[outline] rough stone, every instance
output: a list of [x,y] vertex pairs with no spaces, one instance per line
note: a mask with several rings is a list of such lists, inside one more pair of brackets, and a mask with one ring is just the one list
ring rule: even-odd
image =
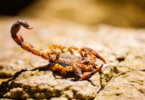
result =
[[[120,28],[107,25],[101,25],[92,27],[78,24],[61,21],[55,19],[51,19],[44,22],[50,22],[48,23],[43,23],[36,19],[27,19],[27,21],[35,30],[28,31],[28,30],[21,28],[20,32],[24,38],[35,47],[38,47],[42,49],[47,51],[48,46],[56,44],[60,44],[63,46],[74,46],[80,48],[83,46],[89,47],[97,51],[101,56],[105,58],[106,62],[100,72],[99,72],[92,76],[89,80],[85,80],[81,81],[79,80],[75,80],[75,77],[67,78],[63,78],[62,76],[54,77],[51,70],[50,71],[48,65],[50,62],[25,51],[16,44],[14,42],[11,38],[9,34],[0,34],[0,40],[4,42],[0,42],[0,91],[0,98],[3,99],[11,98],[16,99],[52,99],[56,100],[83,99],[89,99],[91,100],[95,98],[97,100],[101,99],[102,100],[139,100],[144,98],[145,92],[144,84],[145,70],[145,49],[144,45],[145,29],[132,29]],[[0,33],[6,33],[10,28],[7,23],[11,23],[15,22],[18,18],[10,18],[1,20],[2,23],[0,29]],[[98,66],[102,62],[98,59],[94,68]],[[74,50],[75,55],[78,55],[77,51]]]
[[[65,79],[55,79],[51,71],[41,71],[35,70],[37,71],[25,71],[19,74],[16,78],[12,80],[1,84],[0,89],[0,93],[2,97],[3,94],[3,97],[8,98],[16,98],[18,99],[23,98],[23,99],[30,98],[37,98],[37,99],[57,97],[63,97],[71,99],[75,98],[78,99],[86,99],[84,98],[90,99],[94,98],[96,94],[96,91],[99,91],[100,89],[99,83],[93,82],[93,84],[90,82],[85,80],[81,81],[70,81],[72,80],[68,78],[67,80]],[[73,88],[77,86],[78,87],[77,89]],[[97,75],[99,77],[97,73],[95,76]]]
[[123,74],[121,74],[117,76],[112,78],[110,82],[98,93],[94,100],[143,100],[141,99],[145,98],[145,94],[144,90],[145,84],[145,77],[142,76],[145,76],[145,73],[142,71],[130,71],[132,72],[127,72]]

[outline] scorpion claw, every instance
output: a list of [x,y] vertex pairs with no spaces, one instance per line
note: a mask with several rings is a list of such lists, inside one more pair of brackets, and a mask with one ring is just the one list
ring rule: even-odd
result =
[[104,62],[105,64],[106,62],[107,61],[94,50],[90,48],[86,47],[82,47],[81,49],[82,51],[86,51],[93,55]]
[[103,66],[103,64],[101,64],[101,66],[95,70],[94,70],[90,72],[84,72],[81,78],[79,79],[82,80],[86,80],[90,78],[91,76],[100,71]]
[[99,59],[102,60],[106,65],[106,60],[101,56],[98,54],[94,55]]

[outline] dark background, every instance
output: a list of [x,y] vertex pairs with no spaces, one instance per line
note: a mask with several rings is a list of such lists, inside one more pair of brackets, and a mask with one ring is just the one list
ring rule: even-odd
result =
[[0,3],[0,17],[3,16],[15,16],[28,17],[35,18],[46,19],[49,17],[54,17],[67,20],[73,21],[84,24],[90,25],[92,26],[100,24],[107,24],[120,27],[125,27],[144,28],[145,26],[145,0],[1,0]]
[[1,0],[0,3],[0,14],[3,15],[14,15],[12,16],[17,15],[18,15],[18,13],[24,9],[26,7],[35,1],[36,0]]

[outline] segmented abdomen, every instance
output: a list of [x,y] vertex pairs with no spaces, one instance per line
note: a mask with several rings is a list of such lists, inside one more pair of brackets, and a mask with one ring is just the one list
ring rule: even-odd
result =
[[[77,61],[81,60],[81,57],[76,56],[64,53],[61,53],[58,61],[58,64],[65,67],[67,66],[71,66]],[[55,63],[55,61],[56,57],[54,55],[52,58],[53,63]]]

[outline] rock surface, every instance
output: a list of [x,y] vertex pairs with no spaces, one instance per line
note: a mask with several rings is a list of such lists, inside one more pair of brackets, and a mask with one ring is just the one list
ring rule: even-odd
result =
[[96,91],[99,91],[101,87],[100,86],[100,78],[98,73],[89,80],[94,80],[94,82],[92,81],[92,83],[88,81],[84,80],[85,81],[72,81],[69,79],[57,79],[52,75],[52,71],[41,71],[35,70],[37,71],[27,71],[23,72],[14,79],[8,82],[4,83],[1,84],[0,88],[0,92],[3,97],[8,98],[14,98],[18,99],[23,98],[21,99],[32,98],[38,98],[36,99],[42,98],[61,97],[66,97],[69,99],[77,98],[78,99],[91,99],[95,97],[96,93]]
[[99,92],[94,100],[143,100],[145,97],[145,72],[139,71],[132,71],[128,72],[118,75],[117,76],[112,78],[110,82],[108,82],[108,84]]
[[[3,32],[7,32],[9,34],[0,34],[0,38],[3,43],[0,43],[1,46],[0,51],[0,86],[0,97],[5,99],[6,98],[21,99],[19,98],[25,99],[29,98],[33,99],[48,98],[52,100],[59,100],[80,99],[93,100],[91,99],[100,100],[132,100],[145,98],[145,77],[145,49],[144,45],[145,41],[145,29],[128,29],[113,27],[105,25],[101,25],[96,27],[83,26],[75,23],[63,22],[57,19],[53,19],[49,20],[49,24],[47,23],[43,23],[38,20],[33,21],[28,19],[26,19],[29,24],[34,27],[34,30],[29,31],[23,28],[20,31],[25,40],[31,43],[35,46],[43,49],[47,51],[47,46],[60,43],[59,44],[67,46],[74,46],[79,48],[83,46],[86,46],[94,49],[101,55],[106,59],[107,63],[103,66],[102,70],[94,75],[88,80],[79,81],[74,79],[76,77],[66,78],[55,78],[52,73],[47,67],[49,67],[49,62],[41,58],[31,54],[23,50],[12,40],[9,31],[10,27],[6,28],[1,28],[9,25],[5,23],[0,28]],[[9,18],[8,22],[11,23],[10,26],[17,20]],[[99,60],[96,61],[96,67],[100,64]],[[78,54],[75,52],[76,56]]]

